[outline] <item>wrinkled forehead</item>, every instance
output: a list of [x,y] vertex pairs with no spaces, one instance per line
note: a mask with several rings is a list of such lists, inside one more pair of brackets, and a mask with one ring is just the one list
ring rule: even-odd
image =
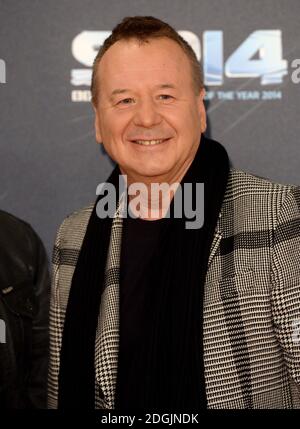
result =
[[148,79],[164,78],[168,77],[179,81],[182,85],[182,80],[187,79],[190,83],[192,74],[190,60],[179,44],[172,40],[167,38],[158,38],[145,41],[140,41],[136,39],[121,40],[112,45],[104,54],[98,65],[96,78],[100,86],[114,84],[114,80],[116,80],[115,84],[131,79],[145,81]]

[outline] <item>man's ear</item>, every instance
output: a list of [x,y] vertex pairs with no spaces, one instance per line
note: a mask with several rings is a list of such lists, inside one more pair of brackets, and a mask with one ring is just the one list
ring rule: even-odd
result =
[[100,121],[97,109],[96,109],[94,105],[93,107],[95,115],[95,120],[94,124],[95,128],[95,135],[97,143],[102,144],[102,136],[100,126]]
[[204,133],[207,127],[207,117],[204,103],[204,99],[206,92],[205,93],[205,88],[202,88],[199,95],[199,100],[198,105],[200,117],[201,127],[201,133]]

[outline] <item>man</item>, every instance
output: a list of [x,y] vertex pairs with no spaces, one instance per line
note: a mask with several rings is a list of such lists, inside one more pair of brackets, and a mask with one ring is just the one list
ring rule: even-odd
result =
[[0,405],[0,409],[17,408],[46,408],[47,400],[48,338],[48,319],[50,295],[50,282],[46,252],[40,239],[30,225],[3,211],[0,211]]
[[[152,17],[125,18],[113,31],[95,58],[91,88],[97,140],[117,164],[107,183],[120,192],[119,174],[126,176],[127,191],[123,193],[112,216],[103,217],[105,196],[101,191],[96,203],[67,217],[59,229],[53,255],[53,281],[51,315],[51,356],[49,380],[49,407],[90,409],[94,408],[139,409],[156,411],[191,410],[210,408],[299,408],[300,360],[299,328],[300,312],[300,271],[299,256],[300,234],[300,189],[294,186],[276,184],[230,168],[226,151],[220,144],[204,137],[206,117],[203,101],[204,91],[200,68],[192,49],[170,26]],[[177,216],[177,190],[181,191],[183,204],[194,207],[200,190],[188,184],[204,183],[204,221],[201,228],[187,228],[187,213]],[[152,184],[176,185],[173,191],[153,196]],[[141,190],[137,204],[131,204],[135,199],[131,187],[136,188]],[[123,216],[127,205],[132,216]]]

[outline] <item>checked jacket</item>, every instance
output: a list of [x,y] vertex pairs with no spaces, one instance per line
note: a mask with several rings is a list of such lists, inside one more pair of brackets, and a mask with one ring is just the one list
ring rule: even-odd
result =
[[[238,170],[231,169],[211,248],[205,286],[203,313],[203,330],[205,381],[208,407],[214,409],[231,409],[300,408],[300,188],[292,185],[280,185]],[[113,221],[106,267],[105,286],[101,301],[95,347],[95,407],[113,409],[117,373],[119,326],[119,271],[122,230],[122,219],[117,211]],[[72,278],[93,205],[68,215],[58,230],[53,253],[53,269],[50,320],[50,356],[48,402],[50,408],[57,408],[60,353],[65,314]]]

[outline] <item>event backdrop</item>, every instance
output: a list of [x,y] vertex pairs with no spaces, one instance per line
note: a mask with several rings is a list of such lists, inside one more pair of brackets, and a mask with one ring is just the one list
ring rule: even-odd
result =
[[105,180],[112,169],[112,164],[95,141],[93,126],[93,112],[89,99],[89,85],[92,61],[99,47],[109,32],[124,16],[141,15],[153,15],[170,23],[189,41],[203,62],[206,88],[209,123],[208,135],[220,141],[227,147],[234,167],[280,182],[300,184],[300,147],[299,143],[300,115],[300,0],[111,0],[0,0],[0,143],[1,147],[0,168],[1,177],[0,208],[16,215],[31,223],[43,240],[50,255],[57,228],[67,214],[94,201],[96,186]]

